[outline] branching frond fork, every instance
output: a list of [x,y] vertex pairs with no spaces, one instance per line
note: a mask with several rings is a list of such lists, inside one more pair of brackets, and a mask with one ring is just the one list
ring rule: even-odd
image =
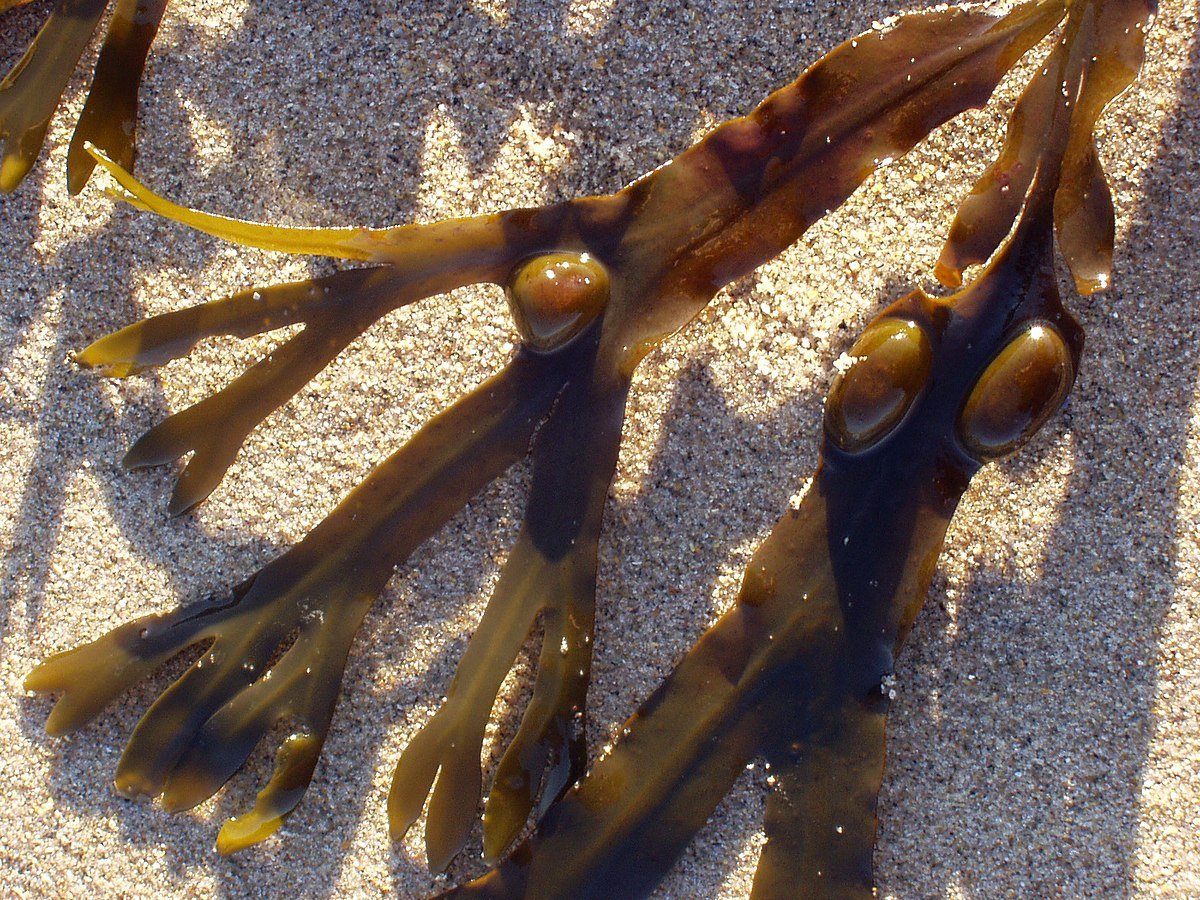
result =
[[222,335],[246,336],[300,323],[305,328],[219,393],[153,428],[129,451],[129,466],[155,465],[192,453],[170,504],[176,514],[198,503],[216,487],[249,432],[378,318],[399,307],[463,285],[485,281],[504,287],[523,345],[504,371],[435,418],[364,481],[307,537],[220,601],[127,625],[84,647],[53,657],[29,677],[31,689],[63,692],[49,724],[54,731],[80,726],[125,689],[189,646],[206,645],[206,654],[152,706],[135,731],[118,771],[118,786],[127,793],[162,794],[170,807],[191,806],[219,788],[271,726],[281,719],[298,723],[255,810],[223,829],[220,849],[233,850],[267,836],[300,800],[329,723],[346,654],[361,618],[396,566],[482,488],[532,449],[533,475],[524,524],[442,706],[400,760],[388,805],[394,834],[399,835],[420,815],[431,787],[426,840],[431,866],[441,870],[464,844],[481,799],[480,746],[497,689],[536,621],[544,633],[533,697],[499,766],[484,812],[485,852],[496,859],[518,835],[535,803],[552,801],[582,772],[584,699],[590,671],[598,535],[607,491],[614,470],[631,376],[644,354],[693,318],[722,287],[793,244],[811,224],[842,203],[879,165],[904,153],[935,128],[968,107],[983,105],[1004,73],[1062,18],[1063,3],[1040,0],[1001,16],[951,9],[911,16],[838,47],[747,116],[724,124],[679,157],[614,194],[480,217],[376,230],[283,228],[237,221],[180,207],[151,192],[99,150],[92,151],[131,203],[217,236],[251,246],[362,261],[368,266],[314,280],[264,289],[141,322],[91,345],[77,359],[108,374],[124,375],[187,353],[199,340]]

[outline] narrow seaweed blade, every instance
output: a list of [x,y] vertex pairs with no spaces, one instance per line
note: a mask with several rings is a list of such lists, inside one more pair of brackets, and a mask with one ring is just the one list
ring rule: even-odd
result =
[[0,165],[0,193],[12,192],[33,167],[40,152],[48,127],[65,87],[110,0],[61,0],[24,55],[0,83],[0,140],[4,141],[4,153]]
[[495,774],[484,818],[484,857],[495,861],[520,833],[539,793],[552,801],[580,776],[587,755],[583,743],[584,704],[590,676],[598,543],[607,493],[617,459],[628,381],[596,383],[587,369],[569,383],[540,433],[533,454],[533,479],[524,524],[482,620],[469,641],[443,706],[409,744],[397,765],[388,802],[393,837],[398,839],[419,816],[436,775],[429,806],[426,839],[430,868],[441,872],[466,843],[482,794],[480,759],[485,729],[500,686],[540,615],[544,633],[533,696]]
[[1144,58],[1145,35],[1157,12],[1157,0],[1081,0],[1073,6],[1067,35],[1050,53],[1040,73],[1029,83],[1013,110],[1001,155],[981,176],[960,207],[935,272],[940,281],[953,287],[961,283],[963,269],[988,259],[1011,229],[1049,144],[1048,137],[1058,102],[1073,89],[1059,78],[1067,62],[1082,72],[1084,83],[1075,101],[1080,107],[1073,119],[1053,208],[1059,245],[1079,292],[1086,295],[1106,289],[1110,283],[1115,229],[1111,196],[1095,144],[1094,129],[1102,111],[1134,81]]
[[[26,52],[0,84],[0,140],[6,143],[0,167],[0,193],[13,192],[32,169],[41,151],[49,125],[68,82],[112,0],[61,0]],[[133,167],[138,113],[138,93],[151,45],[156,35],[169,0],[117,0],[103,42],[87,100],[77,123],[68,152],[68,189],[75,195],[86,185],[95,165],[86,148],[93,144],[128,170]],[[28,0],[0,0],[1,13]]]
[[165,12],[168,0],[117,0],[97,64],[91,88],[68,149],[67,162],[68,189],[73,194],[78,194],[88,182],[96,163],[86,149],[89,144],[97,147],[127,170],[132,170],[135,158],[135,139],[138,116],[138,93],[150,48]]

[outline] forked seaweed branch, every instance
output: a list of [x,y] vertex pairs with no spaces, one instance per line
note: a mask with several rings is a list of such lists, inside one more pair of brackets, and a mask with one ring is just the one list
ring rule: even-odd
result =
[[[1082,291],[1107,285],[1113,233],[1102,214],[1081,222],[1074,218],[1080,197],[1102,212],[1109,195],[1089,196],[1098,173],[1091,131],[1102,108],[1136,77],[1154,7],[1146,2],[1072,4],[1063,36],[1015,108],[1002,159],[985,174],[957,216],[938,271],[949,281],[960,281],[959,260],[974,261],[988,234],[1002,247],[970,287],[941,299],[916,290],[875,317],[849,353],[855,363],[834,382],[827,399],[822,459],[800,506],[786,513],[749,563],[736,603],[704,636],[624,727],[621,738],[498,869],[449,895],[504,897],[620,897],[645,895],[658,883],[750,759],[762,754],[771,770],[763,849],[754,881],[754,897],[872,897],[877,798],[884,771],[884,737],[894,659],[923,603],[951,517],[974,472],[1026,442],[1065,401],[1079,369],[1084,333],[1060,301],[1054,262],[1054,235]],[[1015,145],[1025,160],[1016,203],[994,189]]]
[[[131,204],[242,245],[365,262],[327,277],[265,288],[142,321],[96,342],[76,356],[80,363],[118,377],[185,355],[203,338],[254,335],[301,323],[304,328],[215,395],[166,419],[136,442],[124,461],[131,467],[165,464],[190,453],[169,506],[181,514],[215,491],[249,433],[384,314],[434,295],[477,282],[503,286],[523,343],[503,371],[444,411],[381,464],[310,534],[222,599],[137,621],[45,662],[26,681],[31,690],[61,692],[47,727],[58,733],[87,723],[122,692],[189,647],[203,646],[202,657],[153,704],[133,733],[116,773],[123,794],[161,795],[168,809],[189,808],[215,793],[277,722],[295,726],[253,811],[226,822],[217,845],[225,853],[265,839],[303,798],[330,724],[347,655],[362,618],[397,566],[491,481],[529,454],[533,472],[523,524],[442,706],[402,753],[388,801],[393,836],[400,837],[427,807],[426,842],[431,869],[442,870],[466,844],[484,793],[479,754],[499,687],[534,628],[543,632],[532,697],[495,773],[483,811],[485,857],[495,862],[522,833],[535,806],[549,812],[505,864],[465,890],[498,896],[636,895],[652,889],[751,756],[765,753],[776,774],[755,894],[870,892],[875,798],[882,775],[886,676],[924,597],[951,514],[975,470],[1025,441],[1065,399],[1078,367],[1083,335],[1057,298],[1053,234],[1083,293],[1107,286],[1112,256],[1112,206],[1091,133],[1102,108],[1135,77],[1154,5],[1146,0],[1037,0],[1002,15],[952,8],[907,16],[837,47],[748,115],[722,125],[680,156],[616,193],[479,217],[389,228],[287,228],[243,222],[177,206],[144,186],[100,147],[86,145]],[[1003,152],[960,209],[937,272],[955,286],[968,266],[992,260],[969,287],[944,299],[917,292],[885,309],[852,350],[856,364],[830,390],[821,465],[799,509],[788,512],[752,560],[737,602],[629,723],[627,736],[568,794],[586,764],[585,725],[595,611],[597,545],[633,371],[649,350],[685,325],[726,285],[787,248],[882,165],[964,110],[986,104],[997,82],[1067,15],[1063,36],[1016,105]]]

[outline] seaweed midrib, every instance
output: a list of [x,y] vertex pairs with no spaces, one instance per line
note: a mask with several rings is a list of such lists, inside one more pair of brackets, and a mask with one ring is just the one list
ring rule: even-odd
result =
[[[963,52],[967,42],[943,49],[912,65],[912,69],[886,80],[872,92],[870,104],[855,103],[846,111],[820,121],[828,123],[826,128],[814,122],[805,127],[799,150],[786,168],[791,174],[761,189],[752,205],[726,203],[723,214],[702,216],[702,230],[680,241],[670,259],[689,259],[701,256],[703,248],[752,215],[787,185],[803,179],[812,166],[830,157],[845,154],[844,146],[888,110],[897,108],[955,70],[969,64],[973,58],[1014,40],[1017,32],[1034,26],[1028,22],[1000,27],[1002,19],[992,29],[970,42],[972,50]],[[802,223],[800,231],[791,237],[794,243],[816,219]],[[760,263],[729,276],[726,283],[751,271]],[[746,117],[757,120],[761,117],[764,104]],[[806,77],[807,73],[795,84],[780,91],[796,90]],[[698,217],[695,213],[686,219],[688,224],[695,223]],[[682,164],[688,157],[687,152],[674,164]],[[645,180],[661,177],[657,170]],[[952,118],[956,111],[949,110],[944,118]],[[855,184],[851,192],[859,187],[864,179]],[[693,151],[705,146],[703,140]],[[875,39],[868,36],[860,40]]]

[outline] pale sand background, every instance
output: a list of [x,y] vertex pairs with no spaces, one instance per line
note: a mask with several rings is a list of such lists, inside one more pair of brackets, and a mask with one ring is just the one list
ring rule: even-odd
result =
[[[0,425],[3,654],[0,681],[0,895],[420,895],[440,884],[424,872],[419,828],[396,849],[387,842],[384,801],[394,759],[442,695],[520,518],[525,473],[520,470],[479,497],[405,567],[372,613],[350,662],[335,726],[310,795],[279,836],[230,860],[210,850],[219,821],[250,801],[272,754],[263,747],[231,789],[193,814],[177,816],[117,797],[110,780],[124,738],[155,692],[147,688],[73,738],[49,741],[40,731],[51,702],[25,696],[20,680],[37,661],[131,618],[228,587],[305,533],[374,465],[444,405],[503,365],[514,337],[495,291],[467,290],[389,317],[252,437],[224,485],[194,516],[166,518],[171,470],[126,474],[117,463],[130,441],[165,414],[207,395],[272,345],[270,340],[211,342],[167,369],[115,384],[78,372],[67,353],[140,316],[331,268],[328,263],[241,250],[116,206],[92,185],[77,202],[64,195],[64,151],[86,82],[78,76],[49,137],[50,158],[15,196],[0,200]],[[1196,2],[1165,0],[1142,83],[1105,118],[1100,134],[1120,217],[1114,292],[1071,304],[1088,331],[1087,363],[1068,407],[1025,452],[979,476],[955,521],[930,600],[900,661],[876,863],[886,896],[1200,896],[1200,544],[1200,420],[1196,299],[1200,290],[1200,62]],[[793,77],[824,50],[894,11],[893,1],[709,0],[705,2],[385,0],[347,3],[174,0],[150,63],[143,99],[140,175],[171,197],[219,212],[292,223],[381,224],[484,211],[617,188]],[[734,288],[640,368],[603,541],[593,723],[598,748],[733,595],[744,560],[812,470],[830,364],[880,305],[928,277],[957,200],[996,150],[1016,81],[989,111],[965,117],[883,172],[789,253]],[[749,771],[663,887],[663,897],[745,896],[756,859],[765,774]],[[0,68],[10,65],[50,7],[42,0],[2,20]],[[476,860],[458,860],[453,879],[480,872]]]

